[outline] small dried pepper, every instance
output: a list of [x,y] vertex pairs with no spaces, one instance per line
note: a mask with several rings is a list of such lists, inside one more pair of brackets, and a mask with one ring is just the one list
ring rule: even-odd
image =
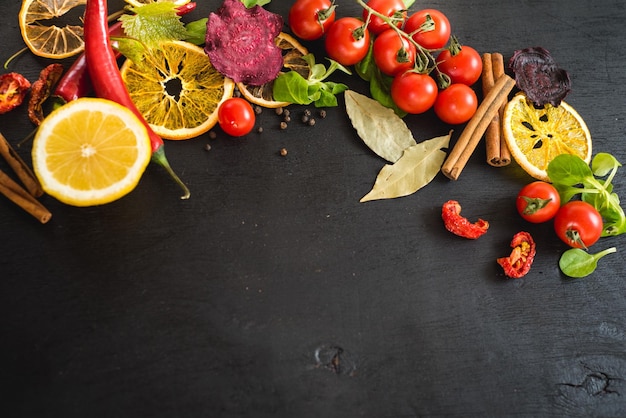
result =
[[46,66],[40,73],[39,79],[32,84],[31,95],[28,105],[28,115],[30,119],[35,125],[39,126],[45,117],[43,111],[43,103],[48,99],[52,92],[53,87],[57,84],[63,73],[64,68],[61,64],[56,63]]
[[442,206],[442,217],[447,230],[459,236],[470,239],[476,239],[478,238],[487,232],[489,226],[488,222],[482,219],[478,219],[475,223],[471,223],[468,219],[460,215],[461,207],[457,201],[453,200],[449,200]]
[[527,274],[531,267],[536,253],[536,247],[534,241],[529,233],[525,232],[518,232],[513,238],[510,245],[513,249],[509,257],[497,258],[497,262],[504,270],[504,272],[508,277],[517,279],[522,277]]
[[13,72],[11,73],[7,73],[0,76],[0,115],[8,112],[19,106],[23,101],[31,85],[29,81],[25,77],[18,73]]

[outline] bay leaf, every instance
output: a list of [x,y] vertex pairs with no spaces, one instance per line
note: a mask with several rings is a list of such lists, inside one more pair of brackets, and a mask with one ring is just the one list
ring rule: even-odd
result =
[[388,199],[406,196],[414,193],[431,182],[440,170],[446,156],[444,149],[448,148],[452,131],[446,135],[423,141],[406,149],[401,158],[394,163],[385,165],[379,173],[371,191],[362,198],[360,202],[382,199]]
[[349,90],[344,93],[347,114],[359,136],[372,151],[389,162],[394,163],[402,157],[404,150],[417,144],[410,130],[401,118],[391,109],[383,106],[379,102],[364,95]]

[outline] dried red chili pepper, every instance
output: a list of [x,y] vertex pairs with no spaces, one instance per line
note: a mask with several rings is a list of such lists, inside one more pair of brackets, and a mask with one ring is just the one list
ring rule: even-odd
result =
[[460,215],[461,207],[457,201],[453,200],[450,200],[443,204],[442,211],[442,217],[447,230],[459,236],[470,239],[476,239],[478,238],[487,232],[489,226],[488,222],[482,219],[478,219],[475,223],[471,223],[468,219]]
[[28,115],[30,119],[35,125],[39,126],[45,117],[43,113],[43,103],[47,100],[51,93],[53,87],[57,84],[63,73],[63,65],[56,63],[46,66],[40,73],[39,79],[32,84],[31,95],[28,105]]
[[497,258],[497,262],[504,270],[504,272],[508,277],[517,279],[522,277],[527,274],[531,267],[536,253],[536,247],[533,239],[529,233],[525,232],[518,232],[513,238],[510,245],[513,249],[509,257]]
[[19,73],[11,72],[0,76],[0,114],[6,113],[14,109],[22,103],[31,85],[31,83],[23,76]]

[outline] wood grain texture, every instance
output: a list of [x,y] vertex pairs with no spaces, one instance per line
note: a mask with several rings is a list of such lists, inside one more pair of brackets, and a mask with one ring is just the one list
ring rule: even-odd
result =
[[[616,237],[598,244],[598,250],[615,245],[619,253],[605,257],[592,277],[570,281],[558,272],[558,258],[565,249],[548,225],[528,225],[515,212],[513,197],[530,180],[515,163],[499,169],[486,165],[482,142],[457,182],[441,176],[414,195],[396,200],[359,203],[385,162],[364,146],[350,125],[342,103],[312,128],[299,124],[296,116],[285,131],[278,128],[280,118],[267,109],[258,118],[265,132],[236,140],[224,137],[165,143],[169,161],[192,190],[192,199],[180,202],[178,188],[157,165],[149,167],[135,192],[102,208],[71,208],[45,196],[41,199],[54,215],[52,221],[42,226],[5,199],[0,200],[0,330],[0,375],[3,416],[124,417],[558,417],[622,417],[626,408],[626,290],[625,237]],[[572,76],[573,91],[566,100],[585,118],[593,135],[595,152],[609,152],[625,163],[626,51],[622,33],[626,7],[621,0],[529,0],[512,2],[446,0],[417,5],[445,11],[458,38],[480,51],[501,51],[507,61],[515,49],[543,45]],[[526,229],[537,241],[537,258],[529,274],[521,280],[506,280],[494,259],[508,254],[512,235]],[[440,206],[450,198],[461,202],[464,217],[489,219],[491,231],[476,241],[462,240],[443,229]],[[2,62],[22,46],[16,18],[20,2],[0,2]],[[14,145],[32,129],[24,108],[0,117],[0,131]],[[430,114],[405,119],[418,141],[445,134],[449,129]],[[47,61],[24,54],[9,67],[34,80]],[[204,17],[222,2],[202,0],[189,20]],[[338,0],[339,16],[355,15],[359,9],[355,2]],[[356,77],[336,76],[357,91],[366,92],[368,87]],[[273,0],[267,8],[285,16],[291,1]],[[625,170],[615,178],[615,191],[626,196]],[[319,42],[305,44],[321,59],[325,55]],[[30,162],[28,145],[17,149]],[[110,0],[111,11],[124,3]],[[285,158],[277,154],[282,147],[289,151]]]

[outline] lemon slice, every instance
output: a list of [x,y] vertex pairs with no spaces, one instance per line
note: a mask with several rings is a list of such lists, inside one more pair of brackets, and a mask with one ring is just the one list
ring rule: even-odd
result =
[[186,4],[190,2],[190,0],[126,0],[126,2],[130,5],[134,7],[138,7],[147,4],[162,2],[171,2],[175,3],[176,6],[181,6]]
[[[295,39],[291,35],[281,32],[274,42],[283,50],[283,66],[286,71],[295,70],[305,78],[308,78],[311,70],[308,64],[302,57],[308,54],[308,50]],[[276,101],[273,98],[273,81],[259,86],[252,86],[241,83],[237,83],[237,88],[246,99],[252,103],[268,108],[272,108],[285,107],[291,103]]]
[[45,191],[62,202],[76,206],[89,206],[105,204],[120,198],[135,188],[151,158],[151,146],[146,126],[127,108],[109,100],[93,98],[80,98],[65,105],[52,112],[39,127],[33,143],[32,156],[34,170]]
[[157,134],[166,139],[180,140],[194,138],[210,130],[217,122],[219,105],[233,94],[234,82],[217,71],[212,65],[207,55],[201,47],[181,40],[162,43],[159,48],[151,50],[140,63],[126,60],[121,69],[122,77],[133,101],[146,120]]
[[588,163],[591,159],[592,149],[591,135],[582,117],[570,106],[563,101],[557,108],[547,103],[543,108],[535,108],[523,93],[517,93],[505,107],[503,119],[503,134],[511,153],[519,165],[531,176],[539,180],[550,181],[546,171],[549,163],[557,156],[561,154],[575,154]]
[[28,47],[35,55],[47,58],[60,59],[69,57],[82,52],[84,48],[83,31],[82,25],[74,24],[68,24],[62,27],[49,23],[55,19],[59,19],[73,9],[79,6],[84,6],[87,0],[23,0],[21,9],[18,16],[21,34],[24,41]]

